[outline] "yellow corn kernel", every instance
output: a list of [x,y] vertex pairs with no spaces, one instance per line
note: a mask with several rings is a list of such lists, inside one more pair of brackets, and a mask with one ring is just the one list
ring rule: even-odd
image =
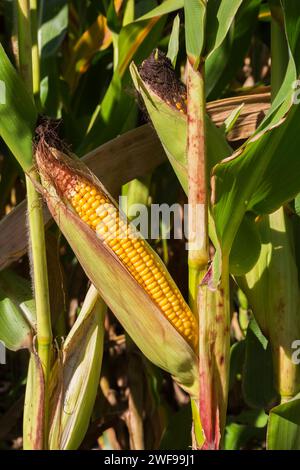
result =
[[135,231],[122,217],[106,195],[99,189],[84,181],[79,181],[66,196],[68,200],[81,219],[88,224],[115,254],[134,278],[143,288],[160,309],[162,313],[184,338],[195,348],[197,343],[197,321],[184,300],[180,292],[165,270],[162,264],[156,260],[155,255],[151,252],[146,244]]

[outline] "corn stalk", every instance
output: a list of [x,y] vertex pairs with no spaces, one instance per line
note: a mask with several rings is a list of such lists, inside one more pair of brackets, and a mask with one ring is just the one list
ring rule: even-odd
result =
[[[37,419],[42,420],[43,438],[43,444],[46,448],[48,430],[48,406],[49,400],[48,391],[48,387],[50,368],[52,335],[51,324],[46,255],[43,214],[41,200],[38,193],[35,189],[31,179],[26,175],[27,198],[28,212],[29,234],[33,273],[33,280],[35,295],[37,318],[37,342],[39,359],[42,365],[43,379],[40,384],[44,389],[43,411],[42,416],[37,414]],[[32,44],[31,37],[32,31],[30,17],[30,4],[29,0],[18,0],[17,4],[18,12],[18,28],[20,72],[23,78],[29,92],[33,93],[33,75],[35,78],[35,85],[39,80],[39,68],[37,65],[37,59],[35,53],[35,67],[33,70],[32,55]],[[31,173],[31,178],[38,182],[39,178],[34,169]]]
[[207,274],[209,260],[208,217],[209,210],[208,205],[209,197],[206,140],[205,56],[207,3],[200,0],[196,2],[185,1],[185,16],[187,59],[187,143],[189,222],[189,244],[195,237],[196,248],[189,246],[189,282],[190,302],[193,310],[198,313],[199,323],[199,372],[200,384],[199,411],[204,439],[195,433],[196,447],[206,449],[218,449],[221,441],[221,437],[225,424],[227,401],[227,390],[229,350],[229,324],[230,320],[229,299],[229,260],[224,255],[221,261],[221,275],[220,284],[212,289],[210,285],[210,273]]

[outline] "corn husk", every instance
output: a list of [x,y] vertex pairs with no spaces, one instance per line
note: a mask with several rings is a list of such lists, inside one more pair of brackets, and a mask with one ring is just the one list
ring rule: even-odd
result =
[[[54,183],[50,181],[45,171],[43,156],[37,154],[37,161],[40,172],[43,178],[43,193],[51,213],[65,236],[90,280],[94,284],[101,296],[142,352],[156,365],[169,372],[184,389],[193,396],[198,396],[197,356],[190,346],[165,317],[159,308],[132,276],[109,247],[103,242],[91,228],[80,219],[68,205],[61,194],[56,191]],[[73,160],[66,154],[48,146],[48,151],[52,156],[66,162],[69,168],[93,181],[94,185],[107,194],[106,190],[81,162]]]
[[50,385],[52,398],[50,405],[52,413],[50,426],[49,443],[50,450],[76,450],[82,442],[88,428],[99,384],[103,352],[104,332],[104,320],[106,307],[95,288],[91,286],[81,310],[80,314],[63,345],[62,349],[52,370]]

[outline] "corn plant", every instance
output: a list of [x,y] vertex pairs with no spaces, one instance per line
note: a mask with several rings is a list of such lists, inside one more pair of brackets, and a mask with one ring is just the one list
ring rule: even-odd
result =
[[[299,86],[299,0],[141,0],[77,1],[17,0],[0,4],[5,27],[1,34],[0,59],[0,126],[1,146],[0,169],[0,352],[8,364],[0,366],[0,380],[9,384],[0,409],[0,448],[16,447],[33,450],[98,449],[300,449],[299,400],[300,301],[299,290],[299,216],[300,170],[298,154]],[[155,227],[152,216],[157,207],[162,212],[168,206],[175,218],[161,218]],[[188,230],[178,236],[178,219]],[[149,230],[143,233],[142,221]]]

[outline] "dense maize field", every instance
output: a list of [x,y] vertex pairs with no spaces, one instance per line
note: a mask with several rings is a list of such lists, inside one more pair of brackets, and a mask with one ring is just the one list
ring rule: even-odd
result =
[[5,0],[0,2],[0,450],[98,450],[106,463],[123,464],[122,451],[159,451],[175,464],[195,465],[205,450],[246,450],[251,452],[300,449],[300,257],[300,173],[299,144],[300,2],[293,0]]

